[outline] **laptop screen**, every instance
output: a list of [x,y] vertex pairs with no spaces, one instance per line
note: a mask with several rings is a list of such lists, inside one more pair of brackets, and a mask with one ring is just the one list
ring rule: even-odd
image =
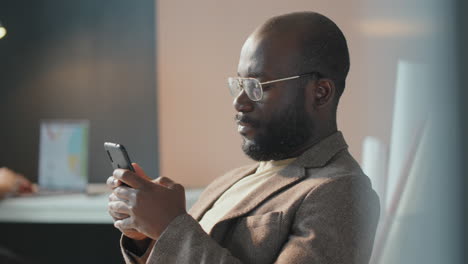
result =
[[39,171],[38,180],[40,189],[55,190],[86,191],[88,179],[88,155],[89,133],[89,120],[42,120],[40,126],[40,138]]

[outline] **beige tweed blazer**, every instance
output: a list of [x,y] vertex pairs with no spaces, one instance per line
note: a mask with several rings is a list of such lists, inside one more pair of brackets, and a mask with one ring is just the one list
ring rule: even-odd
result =
[[380,209],[378,196],[372,188],[370,181],[350,154],[341,132],[336,132],[309,149],[284,169],[273,176],[270,180],[244,199],[215,225],[209,234],[205,233],[198,222],[220,196],[225,191],[241,178],[256,171],[258,164],[238,168],[217,179],[209,185],[189,212],[176,218],[169,226],[157,242],[153,242],[145,255],[139,259],[125,249],[123,238],[123,254],[127,263],[251,263],[307,263],[336,264],[369,263]]

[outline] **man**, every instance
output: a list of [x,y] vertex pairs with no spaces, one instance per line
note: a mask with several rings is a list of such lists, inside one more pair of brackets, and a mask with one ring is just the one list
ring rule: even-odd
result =
[[322,15],[310,11],[274,17],[258,28],[249,36],[241,51],[237,77],[228,79],[230,90],[233,95],[239,132],[243,139],[242,149],[248,156],[259,163],[233,170],[210,184],[190,211],[186,213],[183,187],[164,177],[151,181],[136,163],[136,173],[117,169],[107,182],[114,190],[109,203],[109,211],[115,220],[115,225],[124,235],[122,239],[123,252],[127,263],[354,263],[367,263],[370,257],[379,213],[379,201],[367,178],[349,153],[341,133],[337,131],[336,118],[337,107],[349,68],[349,57],[346,41],[341,31],[332,21]]

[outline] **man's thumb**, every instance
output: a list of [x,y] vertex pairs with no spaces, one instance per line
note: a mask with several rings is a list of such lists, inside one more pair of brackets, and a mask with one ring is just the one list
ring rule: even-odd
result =
[[151,178],[147,176],[142,167],[141,167],[136,163],[132,163],[133,168],[135,169],[135,173],[142,178],[146,179],[151,180]]

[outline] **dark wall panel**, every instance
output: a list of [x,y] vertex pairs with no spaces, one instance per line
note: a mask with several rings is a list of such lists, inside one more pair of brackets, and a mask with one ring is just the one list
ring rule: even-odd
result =
[[[124,263],[119,244],[121,233],[110,224],[34,224],[0,223],[0,227],[2,231],[0,238],[0,249],[6,249],[11,252],[25,264],[77,264],[88,263],[92,264],[105,263],[110,263],[115,264]],[[3,254],[0,254],[0,263],[4,264],[9,262],[2,262]]]
[[138,162],[153,176],[158,172],[155,71],[155,49],[154,0],[135,1],[119,0],[96,1],[92,0],[68,1],[51,0],[29,1],[12,1],[0,0],[0,19],[8,30],[8,35],[0,41],[0,166],[7,166],[25,174],[28,178],[36,180],[38,168],[39,120],[52,118],[69,119],[90,119],[90,177],[92,182],[103,182],[112,172],[102,148],[103,141],[115,141],[126,145],[133,159]]

